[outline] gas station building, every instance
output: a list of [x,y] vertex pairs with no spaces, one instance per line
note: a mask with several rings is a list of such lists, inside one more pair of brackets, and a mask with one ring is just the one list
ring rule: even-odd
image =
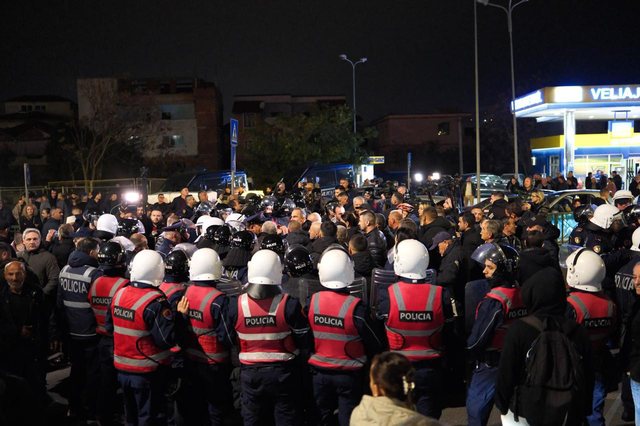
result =
[[[574,171],[575,176],[584,177],[589,172],[603,171],[608,174],[615,170],[628,182],[640,170],[640,133],[635,133],[634,121],[640,118],[640,84],[631,85],[546,87],[516,99],[512,106],[517,118],[535,118],[539,123],[548,122],[563,122],[564,134],[531,139],[532,163],[535,172],[553,176],[559,172],[565,175],[569,171]],[[576,121],[608,121],[608,132],[595,134],[576,134]]]

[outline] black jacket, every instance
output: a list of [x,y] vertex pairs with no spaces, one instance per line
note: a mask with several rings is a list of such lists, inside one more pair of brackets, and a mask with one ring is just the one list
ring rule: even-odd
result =
[[[576,325],[574,321],[563,318],[566,311],[566,294],[562,274],[552,268],[544,268],[526,280],[521,291],[523,301],[530,314],[542,320],[550,318],[572,330],[568,336],[573,342],[583,361],[582,368],[585,374],[587,385],[581,398],[576,398],[569,419],[569,424],[581,424],[587,414],[591,414],[594,376],[591,369],[586,367],[591,365],[591,345],[585,329]],[[517,397],[518,387],[524,383],[526,376],[525,364],[527,353],[540,332],[536,328],[522,320],[518,320],[510,326],[507,332],[500,361],[496,389],[495,404],[502,414],[506,414],[509,409],[515,412],[514,401],[523,399]],[[540,407],[541,411],[546,408]]]
[[319,237],[311,242],[309,246],[309,250],[313,261],[315,266],[317,267],[317,264],[320,259],[320,257],[326,248],[327,248],[332,244],[338,244],[336,237]]
[[384,236],[381,231],[376,228],[371,231],[365,235],[368,245],[368,249],[375,262],[379,267],[383,267],[385,264],[387,259],[386,255],[387,251],[387,242]]
[[444,231],[451,232],[452,226],[449,221],[442,217],[437,217],[434,221],[427,225],[421,226],[419,233],[419,240],[428,248],[431,246],[433,237],[438,233]]
[[543,268],[548,267],[553,268],[560,272],[559,265],[557,259],[547,249],[534,247],[532,248],[524,249],[520,254],[518,278],[518,282],[523,283],[525,282],[527,278],[532,276]]
[[462,249],[458,242],[459,241],[454,241],[447,249],[442,257],[436,278],[436,284],[447,287],[456,300],[464,301],[464,289],[466,282],[466,271],[463,270],[463,258]]
[[60,269],[66,265],[69,257],[71,253],[75,250],[75,246],[72,238],[64,238],[62,239],[56,239],[50,250],[52,254],[56,257],[57,263]]
[[290,246],[297,244],[301,245],[306,246],[310,243],[309,233],[301,230],[299,231],[289,232],[285,238]]
[[354,268],[356,273],[363,277],[367,279],[367,283],[371,281],[371,274],[373,269],[377,267],[376,263],[368,250],[361,252],[353,254],[352,258],[354,262]]

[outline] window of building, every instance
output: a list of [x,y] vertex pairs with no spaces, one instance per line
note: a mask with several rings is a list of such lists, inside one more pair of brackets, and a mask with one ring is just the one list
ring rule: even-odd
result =
[[446,136],[450,135],[450,123],[448,122],[442,122],[438,124],[437,136]]
[[171,146],[174,147],[183,147],[185,143],[184,141],[184,137],[181,135],[172,135],[171,140],[172,141]]
[[244,113],[243,116],[243,126],[246,128],[251,128],[255,126],[255,113]]

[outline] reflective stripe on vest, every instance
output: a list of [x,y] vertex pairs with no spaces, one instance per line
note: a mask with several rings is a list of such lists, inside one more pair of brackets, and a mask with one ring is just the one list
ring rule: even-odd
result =
[[[491,341],[486,349],[488,351],[501,351],[504,346],[504,341],[508,328],[518,319],[526,316],[528,312],[521,298],[520,289],[516,287],[497,287],[490,290],[485,297],[489,299],[495,300],[501,303],[502,307],[503,320],[501,325],[494,330],[494,333]],[[477,318],[478,307],[476,310],[476,316]]]
[[602,345],[612,332],[614,327],[615,305],[609,298],[601,294],[597,293],[571,292],[567,299],[568,303],[576,310],[576,322],[584,326],[593,345]]
[[90,305],[87,300],[87,296],[91,286],[91,274],[97,269],[91,266],[72,267],[67,265],[60,271],[59,278],[59,290],[64,308],[64,312],[69,329],[69,335],[78,338],[89,338],[96,335],[96,320]]
[[160,290],[165,294],[167,299],[169,299],[178,292],[185,289],[185,285],[182,283],[171,283],[163,282],[160,286]]
[[114,329],[114,366],[119,370],[135,373],[146,373],[155,371],[160,364],[165,365],[170,364],[172,355],[171,351],[161,349],[156,346],[144,320],[144,311],[149,304],[159,298],[164,298],[164,294],[156,289],[142,288],[127,286],[117,291],[113,299],[112,308],[112,313]]
[[363,344],[353,320],[354,309],[361,299],[349,295],[330,291],[321,291],[313,295],[311,299],[311,308],[309,312],[309,318],[314,338],[314,352],[308,361],[310,365],[322,368],[340,370],[353,370],[362,368],[366,362],[366,357]]
[[388,290],[390,301],[389,316],[385,324],[390,350],[401,353],[409,358],[412,362],[438,358],[442,356],[441,332],[445,322],[442,300],[442,288],[431,284],[412,284],[399,282],[390,286]]
[[90,289],[88,299],[95,316],[97,324],[96,327],[96,332],[102,335],[110,335],[105,328],[105,323],[107,311],[111,305],[111,301],[117,290],[118,290],[125,284],[129,282],[126,278],[114,277],[101,276],[95,280]]
[[193,285],[187,288],[185,296],[196,309],[189,309],[188,318],[187,334],[185,344],[185,353],[186,357],[194,361],[210,364],[216,364],[226,361],[229,355],[227,350],[220,343],[215,332],[216,325],[211,314],[211,305],[216,298],[224,294],[212,287],[201,287]]
[[[263,307],[266,301],[252,299],[245,293],[238,298],[238,320],[235,326],[240,343],[239,359],[241,363],[250,365],[254,364],[293,360],[298,353],[292,338],[290,328],[285,319],[285,308],[288,298],[287,294],[279,294],[273,297],[267,310]],[[257,318],[262,318],[257,321],[250,321]],[[257,315],[258,313],[267,315]]]

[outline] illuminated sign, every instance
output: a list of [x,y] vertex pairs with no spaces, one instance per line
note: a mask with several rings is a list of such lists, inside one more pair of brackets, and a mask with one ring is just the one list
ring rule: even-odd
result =
[[512,111],[517,111],[537,105],[542,104],[544,100],[542,89],[537,91],[523,97],[517,99],[513,102],[512,107]]
[[615,120],[613,121],[609,121],[608,126],[608,132],[611,138],[630,138],[634,136],[634,120]]
[[368,157],[368,164],[372,165],[379,164],[385,164],[385,157],[383,156],[372,156]]
[[583,102],[583,88],[580,86],[562,86],[553,88],[553,103],[560,103]]
[[631,101],[640,99],[640,86],[620,86],[616,87],[594,87],[590,89],[590,94],[593,101]]

